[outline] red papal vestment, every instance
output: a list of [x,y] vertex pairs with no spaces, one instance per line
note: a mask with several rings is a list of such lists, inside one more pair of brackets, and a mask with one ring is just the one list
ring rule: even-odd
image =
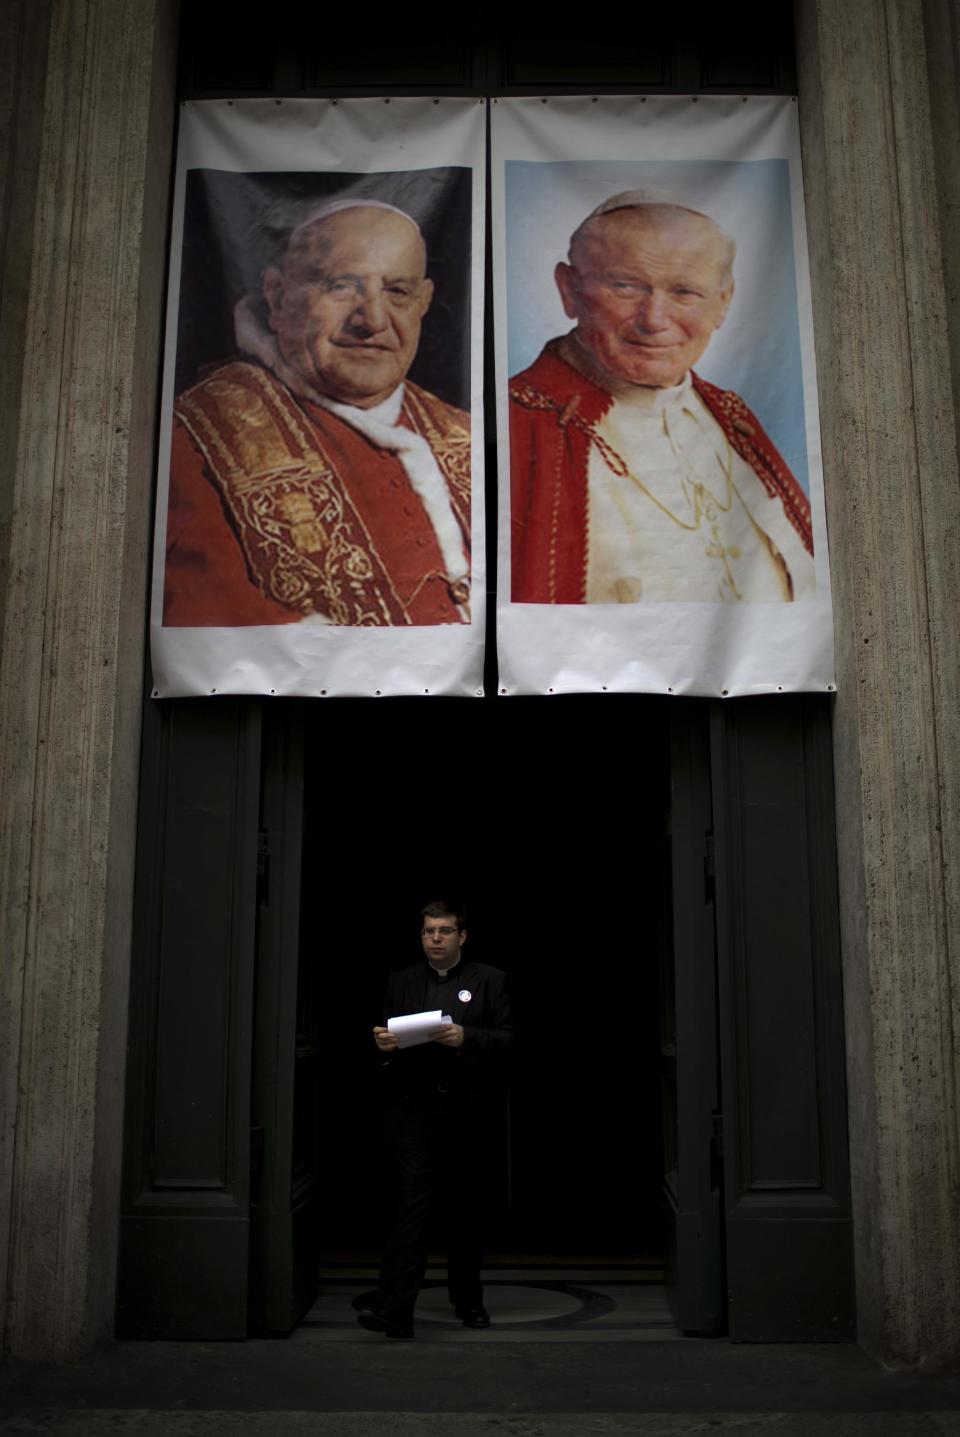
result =
[[[589,467],[591,451],[598,443],[595,428],[613,404],[614,397],[562,358],[563,339],[550,341],[533,365],[510,380],[511,556],[512,575],[511,598],[514,603],[583,604],[586,600],[588,553]],[[814,553],[809,500],[750,408],[736,395],[691,374],[694,389],[736,453],[758,477],[767,493],[779,499],[786,515],[808,554]]]
[[[230,627],[294,622],[315,614],[333,625],[430,625],[463,622],[470,596],[464,575],[448,576],[433,525],[399,458],[368,440],[342,418],[293,394],[270,370],[241,360],[220,368],[178,398],[175,403],[167,522],[164,625]],[[426,439],[445,483],[467,556],[470,542],[470,416],[407,381],[399,422]]]

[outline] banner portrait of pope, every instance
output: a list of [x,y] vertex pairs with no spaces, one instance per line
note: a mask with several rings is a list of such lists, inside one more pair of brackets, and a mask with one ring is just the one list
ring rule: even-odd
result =
[[[778,446],[765,414],[754,411],[723,372],[708,379],[698,367],[733,310],[740,282],[749,287],[750,273],[741,274],[737,236],[713,214],[710,199],[643,185],[607,194],[574,220],[564,257],[550,266],[555,295],[568,326],[549,336],[537,355],[510,378],[511,600],[518,604],[791,603],[813,598],[816,589],[810,504],[807,492]],[[777,400],[774,420],[791,404],[776,389],[777,346],[763,336],[774,362],[760,361],[748,335],[738,341],[737,373],[757,374]],[[802,432],[802,404],[792,426]]]
[[418,626],[470,623],[471,451],[469,401],[470,171],[449,168],[373,175],[245,174],[192,169],[187,177],[162,613],[164,627],[234,627],[308,622],[342,626]]

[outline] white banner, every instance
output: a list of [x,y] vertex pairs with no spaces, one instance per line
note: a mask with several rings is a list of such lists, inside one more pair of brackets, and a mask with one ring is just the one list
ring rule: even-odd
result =
[[808,267],[796,105],[787,97],[633,97],[500,99],[492,103],[493,268],[500,451],[498,643],[501,694],[626,691],[724,696],[834,688],[832,624]]
[[180,108],[160,443],[151,626],[154,696],[221,693],[296,695],[476,694],[481,690],[485,599],[482,401],[484,179],[484,105],[475,99],[392,99],[191,101]]

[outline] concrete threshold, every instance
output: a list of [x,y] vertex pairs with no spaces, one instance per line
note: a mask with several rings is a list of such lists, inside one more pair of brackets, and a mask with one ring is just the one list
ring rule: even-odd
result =
[[[509,1416],[459,1412],[454,1420],[457,1437],[692,1437],[696,1434],[730,1433],[732,1437],[768,1434],[772,1437],[955,1437],[960,1431],[960,1414],[954,1413],[698,1413],[644,1413],[640,1414],[608,1413],[528,1413]],[[159,1412],[137,1409],[106,1409],[67,1413],[38,1409],[0,1417],[0,1431],[13,1437],[99,1437],[103,1434],[143,1437],[315,1437],[438,1437],[455,1429],[451,1414],[375,1411],[354,1413],[197,1411]]]
[[[403,1418],[432,1434],[446,1427],[458,1437],[477,1431],[567,1433],[575,1413],[581,1430],[612,1431],[677,1431],[696,1418],[695,1431],[735,1419],[749,1430],[760,1417],[779,1433],[866,1430],[842,1425],[855,1414],[869,1414],[875,1431],[960,1433],[954,1414],[960,1414],[960,1377],[927,1378],[882,1370],[854,1345],[737,1345],[721,1340],[595,1343],[477,1342],[394,1341],[367,1333],[363,1342],[336,1342],[296,1334],[290,1339],[225,1342],[120,1342],[84,1360],[55,1367],[9,1365],[0,1375],[0,1432],[85,1432],[68,1422],[110,1412],[112,1432],[154,1414],[160,1426],[141,1430],[204,1431],[203,1422],[226,1421],[216,1414],[232,1413],[236,1432],[282,1431],[280,1421],[302,1422],[313,1413],[316,1432],[364,1432],[365,1414],[377,1413],[382,1432]],[[877,1427],[878,1414],[924,1417],[928,1422],[891,1429]],[[670,1413],[682,1419],[680,1427],[623,1426],[626,1418],[665,1421]],[[819,1420],[828,1413],[835,1427],[789,1427],[787,1415]],[[199,1425],[179,1427],[192,1413]]]

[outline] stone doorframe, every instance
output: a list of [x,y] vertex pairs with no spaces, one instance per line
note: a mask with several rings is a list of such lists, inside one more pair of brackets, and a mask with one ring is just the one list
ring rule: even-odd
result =
[[[175,88],[175,0],[0,0],[7,85],[0,96],[0,265],[4,376],[0,383],[0,729],[0,871],[4,898],[0,929],[0,1319],[6,1354],[41,1360],[73,1358],[112,1336],[142,672]],[[960,1031],[960,782],[960,484],[956,452],[960,359],[960,264],[941,243],[960,217],[960,128],[957,0],[797,0],[798,64],[838,658],[834,743],[860,1340],[880,1360],[927,1371],[960,1363],[960,1097],[954,1035]]]

